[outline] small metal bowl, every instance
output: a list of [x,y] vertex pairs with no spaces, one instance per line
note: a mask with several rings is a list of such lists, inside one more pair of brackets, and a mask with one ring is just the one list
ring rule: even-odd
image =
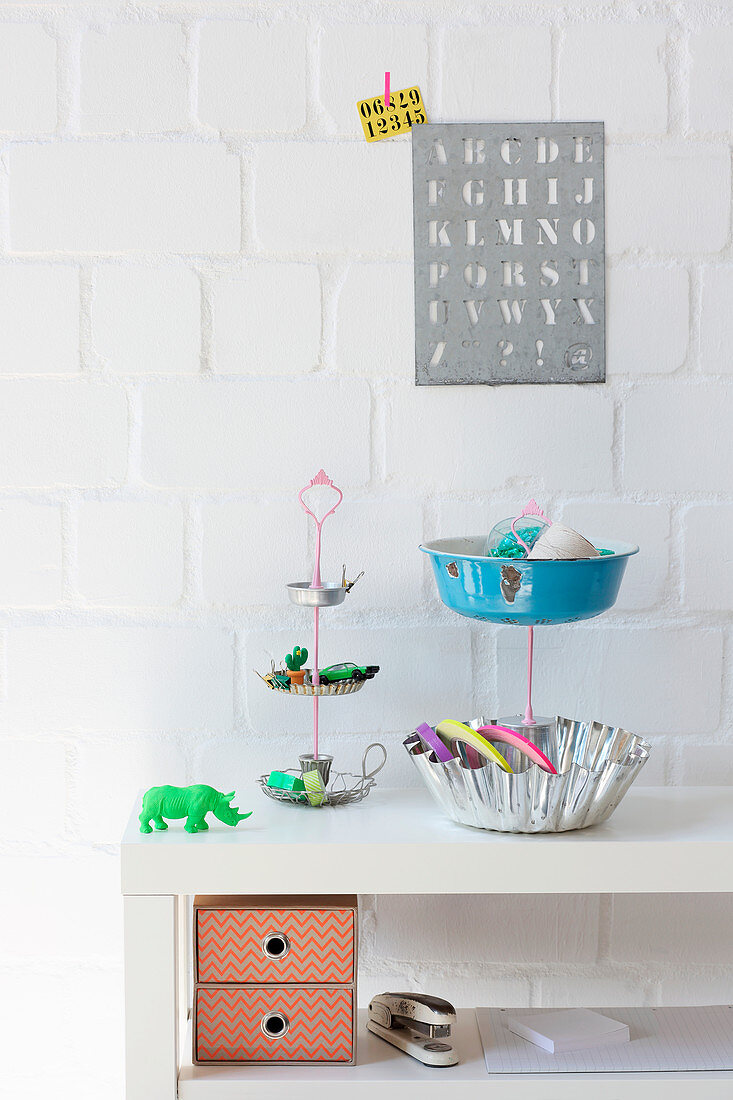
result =
[[340,583],[325,583],[319,588],[312,588],[309,581],[303,582],[293,582],[286,584],[291,602],[300,606],[315,607],[337,606],[343,602],[347,593],[347,588]]

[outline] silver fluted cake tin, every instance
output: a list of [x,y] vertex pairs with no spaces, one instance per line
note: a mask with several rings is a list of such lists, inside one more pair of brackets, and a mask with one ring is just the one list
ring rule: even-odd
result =
[[[467,768],[458,758],[442,763],[427,749],[415,732],[404,741],[405,748],[435,801],[456,822],[481,829],[517,833],[559,832],[585,828],[608,820],[649,758],[650,746],[644,739],[619,727],[612,727],[596,721],[579,721],[556,717],[554,728],[539,746],[557,769],[558,775],[552,775],[529,761],[523,753],[504,744],[497,746],[515,773],[507,773],[494,762],[475,769]],[[475,728],[486,723],[478,719],[468,723]]]

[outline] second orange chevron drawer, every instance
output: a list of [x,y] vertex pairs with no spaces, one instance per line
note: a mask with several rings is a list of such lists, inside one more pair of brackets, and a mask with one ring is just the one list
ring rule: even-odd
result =
[[194,1007],[194,1060],[196,1064],[227,1063],[319,1062],[352,1063],[354,1058],[354,1034],[353,991],[352,987],[244,986],[200,986],[196,987]]
[[303,903],[275,908],[261,907],[229,907],[196,899],[196,981],[204,983],[351,983],[354,979],[355,935],[355,909],[346,904],[329,906]]

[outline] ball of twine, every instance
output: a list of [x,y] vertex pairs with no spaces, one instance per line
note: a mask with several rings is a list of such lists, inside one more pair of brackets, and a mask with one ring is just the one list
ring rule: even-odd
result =
[[528,560],[568,560],[593,558],[599,556],[598,550],[586,539],[576,531],[559,523],[554,523],[545,530],[536,541],[528,556]]

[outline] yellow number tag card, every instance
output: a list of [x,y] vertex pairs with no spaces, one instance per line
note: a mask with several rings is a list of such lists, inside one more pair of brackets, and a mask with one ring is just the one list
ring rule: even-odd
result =
[[389,93],[389,107],[386,106],[386,96],[383,95],[357,102],[357,106],[365,137],[368,142],[374,142],[408,132],[413,125],[427,123],[426,114],[419,87],[414,87]]

